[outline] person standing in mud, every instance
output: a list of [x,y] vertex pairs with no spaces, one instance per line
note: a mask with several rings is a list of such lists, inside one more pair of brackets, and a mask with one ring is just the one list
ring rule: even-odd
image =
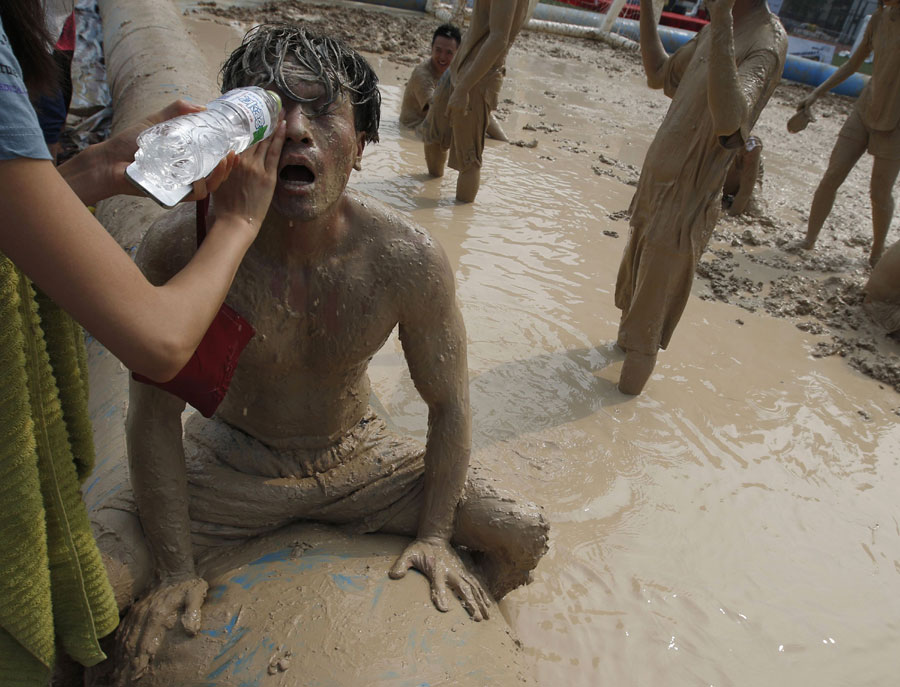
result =
[[456,188],[456,198],[461,202],[473,202],[480,187],[480,173],[485,138],[492,112],[497,107],[500,89],[505,72],[505,60],[511,45],[526,21],[532,8],[529,0],[475,0],[470,26],[450,67],[439,80],[423,128],[427,169],[432,177],[443,177],[449,154],[449,166],[459,172]]
[[616,279],[615,304],[622,312],[617,341],[626,354],[618,385],[622,393],[639,395],[653,371],[659,348],[666,348],[690,295],[695,268],[719,216],[724,178],[736,151],[749,139],[751,129],[780,79],[786,55],[787,37],[777,17],[770,12],[765,0],[705,0],[711,23],[669,58],[660,40],[650,0],[641,0],[641,55],[649,87],[663,90],[673,100],[646,156],[637,190],[631,204],[631,232]]
[[[443,24],[436,29],[432,35],[431,52],[430,56],[415,67],[404,89],[400,113],[400,122],[403,126],[414,129],[421,134],[421,126],[424,122],[431,104],[436,84],[450,65],[459,47],[461,40],[461,33],[458,27],[452,24]],[[498,123],[491,114],[486,135],[496,140],[507,141],[507,137]]]
[[857,72],[868,56],[874,52],[872,75],[839,133],[825,173],[815,192],[802,248],[813,250],[821,229],[833,206],[837,190],[865,151],[874,157],[870,187],[872,208],[873,240],[868,263],[874,267],[883,252],[894,209],[893,187],[900,172],[900,83],[896,77],[900,68],[900,0],[879,0],[879,6],[869,21],[862,41],[850,58],[798,105],[797,109],[811,118],[811,107],[819,97]]
[[[465,330],[456,299],[453,273],[444,251],[425,231],[370,198],[346,190],[367,142],[377,141],[381,105],[376,76],[364,58],[343,43],[293,25],[254,27],[222,67],[223,90],[255,84],[278,91],[283,102],[287,129],[274,196],[258,237],[238,272],[227,300],[256,330],[237,366],[227,395],[211,420],[195,415],[182,431],[183,401],[154,386],[131,381],[126,442],[133,490],[147,544],[155,562],[155,584],[129,592],[142,597],[128,613],[118,640],[128,663],[120,677],[124,685],[142,675],[174,618],[190,633],[198,632],[207,583],[197,575],[194,556],[203,544],[222,545],[273,531],[291,522],[310,520],[415,537],[389,572],[399,578],[414,566],[430,580],[434,605],[445,612],[455,594],[476,621],[488,616],[490,601],[481,580],[462,563],[450,542],[467,547],[479,561],[487,588],[497,599],[525,582],[547,547],[547,525],[538,508],[504,493],[494,482],[467,472],[470,453],[470,419]],[[368,364],[396,326],[414,385],[429,407],[426,446],[393,433],[369,406]],[[192,215],[177,211],[150,228],[135,258],[152,281],[163,281],[195,252]],[[140,557],[113,550],[128,579],[149,581],[147,571],[129,569]]]

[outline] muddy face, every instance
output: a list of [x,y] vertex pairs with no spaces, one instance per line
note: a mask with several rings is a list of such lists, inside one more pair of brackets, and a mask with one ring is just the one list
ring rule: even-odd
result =
[[342,195],[352,171],[358,164],[364,148],[364,133],[355,130],[353,107],[345,93],[329,106],[324,100],[325,89],[322,83],[297,77],[293,82],[288,84],[295,93],[308,101],[299,102],[280,92],[284,105],[287,133],[279,164],[279,174],[271,206],[286,218],[301,221],[308,221],[321,216],[329,210]]
[[444,36],[436,36],[432,45],[431,60],[432,66],[437,75],[441,75],[449,66],[459,46],[458,42],[451,38]]

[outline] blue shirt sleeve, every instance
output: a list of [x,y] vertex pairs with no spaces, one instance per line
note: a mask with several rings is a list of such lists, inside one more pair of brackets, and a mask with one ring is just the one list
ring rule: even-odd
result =
[[52,159],[46,144],[36,115],[29,99],[28,93],[21,76],[20,66],[10,47],[6,33],[0,19],[0,160],[19,158]]

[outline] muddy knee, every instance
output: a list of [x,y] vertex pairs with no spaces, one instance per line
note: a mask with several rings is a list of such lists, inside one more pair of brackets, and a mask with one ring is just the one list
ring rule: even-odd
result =
[[496,494],[489,497],[465,498],[460,505],[457,517],[457,535],[454,540],[472,550],[473,557],[480,567],[492,594],[498,600],[514,589],[531,581],[532,572],[548,548],[549,536],[549,525],[540,507],[530,503],[520,503],[507,496]]

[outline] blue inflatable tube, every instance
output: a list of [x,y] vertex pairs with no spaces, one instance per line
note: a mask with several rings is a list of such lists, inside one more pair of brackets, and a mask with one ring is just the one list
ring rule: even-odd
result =
[[[837,68],[833,66],[792,55],[788,55],[783,73],[783,78],[815,87],[821,85]],[[606,15],[568,7],[537,4],[533,17],[539,20],[565,23],[598,28],[601,28]],[[659,26],[659,35],[667,52],[672,53],[696,35],[693,31],[664,26]],[[837,94],[858,97],[868,80],[864,75],[856,73],[830,91]],[[617,18],[612,31],[635,41],[639,41],[639,22],[635,20]]]
[[406,10],[424,12],[426,11],[426,0],[357,0],[369,4],[373,4]]

